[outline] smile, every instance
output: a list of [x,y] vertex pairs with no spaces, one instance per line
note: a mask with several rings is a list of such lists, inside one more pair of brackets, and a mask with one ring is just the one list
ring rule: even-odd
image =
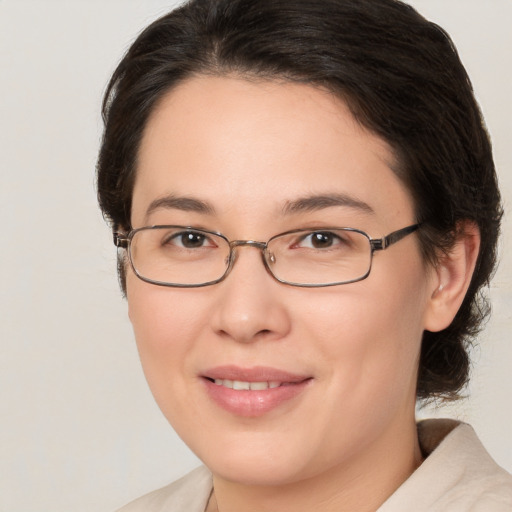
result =
[[214,382],[217,386],[222,386],[230,389],[239,390],[246,390],[259,391],[276,388],[284,384],[284,383],[277,381],[272,381],[252,382],[235,380],[223,379],[215,379]]

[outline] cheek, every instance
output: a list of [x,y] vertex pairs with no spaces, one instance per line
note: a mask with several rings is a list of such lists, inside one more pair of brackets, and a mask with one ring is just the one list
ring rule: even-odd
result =
[[423,330],[423,318],[425,306],[425,289],[422,269],[418,268],[406,275],[402,272],[399,279],[393,281],[372,271],[371,279],[350,285],[343,290],[334,290],[329,294],[320,295],[316,298],[312,295],[306,312],[302,315],[303,323],[310,331],[309,337],[317,340],[316,349],[322,353],[322,358],[333,363],[326,366],[331,373],[328,380],[354,398],[355,405],[360,400],[367,401],[377,396],[384,400],[386,394],[412,393],[411,389],[415,387],[419,354]]
[[173,416],[172,410],[185,406],[173,402],[170,397],[182,395],[178,391],[183,388],[191,376],[186,373],[186,362],[190,358],[194,340],[199,336],[199,332],[202,327],[198,313],[200,308],[196,301],[184,300],[187,291],[151,285],[129,276],[127,282],[127,295],[130,319],[133,327],[140,359],[148,383],[157,402],[167,416]]
[[164,354],[168,351],[178,351],[187,345],[187,338],[193,335],[194,331],[200,328],[202,324],[198,319],[205,306],[201,296],[194,290],[157,286],[141,281],[130,272],[127,278],[127,293],[129,318],[133,326],[136,338],[141,350]]

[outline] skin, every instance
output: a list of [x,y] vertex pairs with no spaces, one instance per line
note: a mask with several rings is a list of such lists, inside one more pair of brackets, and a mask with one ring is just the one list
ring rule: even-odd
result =
[[[345,511],[375,511],[421,462],[414,415],[417,371],[422,331],[442,329],[450,323],[464,295],[479,245],[475,229],[433,270],[422,259],[415,234],[375,255],[371,275],[362,282],[328,288],[303,289],[279,284],[265,271],[258,249],[247,247],[239,249],[237,261],[227,279],[213,286],[192,289],[164,288],[143,282],[127,269],[128,308],[145,374],[157,403],[176,431],[213,472],[215,492],[208,509],[224,512],[292,510]],[[194,77],[168,93],[156,108],[147,125],[140,149],[131,220],[134,228],[155,224],[191,225],[221,232],[231,239],[265,241],[275,234],[292,229],[320,225],[356,227],[376,238],[416,222],[410,194],[392,171],[395,156],[385,142],[360,127],[342,102],[323,90],[300,84],[248,81],[234,77]],[[293,399],[258,417],[242,417],[224,410],[208,397],[201,375],[208,368],[229,364],[241,367],[268,366],[311,377],[307,388]],[[340,193],[367,204],[372,211],[341,205],[284,213],[286,206],[300,197]],[[205,201],[210,207],[207,212],[184,206],[163,206],[147,214],[150,203],[170,194]]]

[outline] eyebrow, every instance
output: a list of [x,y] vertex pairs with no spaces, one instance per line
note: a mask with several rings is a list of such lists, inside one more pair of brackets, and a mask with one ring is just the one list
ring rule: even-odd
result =
[[365,202],[351,196],[344,194],[337,193],[335,194],[327,194],[313,195],[297,199],[286,203],[283,209],[283,214],[288,214],[315,211],[338,206],[353,208],[370,214],[376,214],[372,207]]
[[[365,202],[351,196],[344,194],[336,193],[338,194],[322,194],[307,196],[291,201],[287,201],[282,210],[283,215],[287,215],[296,213],[316,211],[332,207],[347,207],[356,209],[371,214],[375,214],[373,208]],[[177,209],[183,211],[200,213],[201,214],[213,215],[216,211],[211,204],[205,201],[195,198],[171,194],[156,199],[151,202],[146,211],[145,217],[146,219],[155,211],[161,209]]]
[[177,196],[172,194],[153,200],[148,207],[145,214],[146,220],[150,214],[159,209],[177,209],[182,211],[193,212],[204,214],[214,214],[214,208],[208,202],[194,198]]

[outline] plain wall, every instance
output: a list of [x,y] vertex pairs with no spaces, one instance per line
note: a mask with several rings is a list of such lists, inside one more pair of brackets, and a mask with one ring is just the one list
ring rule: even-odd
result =
[[[156,407],[142,375],[123,299],[117,286],[114,245],[95,203],[94,166],[101,132],[100,103],[106,82],[123,52],[143,27],[174,4],[158,0],[0,0],[0,415],[0,512],[110,512],[132,498],[165,484],[198,464],[197,460],[179,440]],[[410,0],[424,14],[444,27],[453,37],[470,74],[491,134],[506,208],[512,202],[511,103],[512,1],[506,0]],[[475,366],[468,400],[448,409],[421,411],[422,415],[454,416],[471,422],[498,463],[512,471],[511,343],[508,336],[512,326],[512,259],[511,220],[506,215],[501,249],[502,261],[491,290],[495,312],[474,354]]]

